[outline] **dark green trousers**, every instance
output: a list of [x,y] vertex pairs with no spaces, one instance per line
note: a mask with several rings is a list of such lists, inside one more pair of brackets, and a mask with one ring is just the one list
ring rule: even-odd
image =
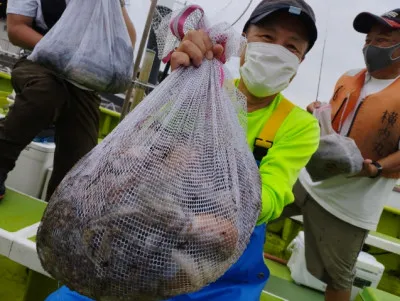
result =
[[42,130],[54,123],[56,128],[55,140],[56,146],[53,173],[48,187],[47,198],[51,196],[56,188],[70,169],[97,144],[99,123],[99,111],[100,99],[97,93],[81,89],[62,79],[54,72],[40,65],[23,58],[15,66],[12,72],[12,84],[16,94],[15,103],[6,117],[0,121],[0,172],[8,173],[15,167],[15,163],[21,152]]

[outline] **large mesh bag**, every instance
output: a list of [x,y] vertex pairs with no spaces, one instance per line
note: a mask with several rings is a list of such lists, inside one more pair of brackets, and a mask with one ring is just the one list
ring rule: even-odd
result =
[[315,110],[314,115],[318,120],[321,128],[321,136],[318,150],[316,151],[307,165],[306,168],[311,178],[315,182],[322,181],[340,175],[352,176],[361,172],[364,160],[361,153],[354,140],[348,137],[337,134],[332,127],[331,118],[332,111],[330,104],[324,104],[319,109]]
[[[237,91],[223,64],[215,59],[211,61],[205,60],[200,68],[190,67],[177,69],[137,106],[103,142],[87,155],[70,171],[51,198],[38,231],[37,246],[39,257],[45,270],[72,289],[97,300],[122,300],[127,301],[164,300],[173,296],[196,291],[220,278],[239,258],[246,248],[260,213],[261,201],[260,175],[257,166],[246,142],[246,109],[244,96]],[[227,58],[242,49],[243,41],[228,25],[219,25],[208,30],[214,41],[224,40]],[[184,33],[189,29],[188,22],[195,28],[202,23],[202,9],[192,6],[184,10],[188,16],[171,19],[185,25]],[[163,32],[161,23],[158,32]]]
[[36,46],[28,59],[41,64],[58,72],[62,76],[95,91],[114,93],[124,92],[130,83],[133,73],[133,49],[124,20],[119,0],[71,0],[59,21],[55,25],[41,40]]

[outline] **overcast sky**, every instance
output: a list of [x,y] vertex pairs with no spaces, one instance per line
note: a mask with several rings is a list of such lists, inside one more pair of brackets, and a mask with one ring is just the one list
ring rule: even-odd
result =
[[[317,95],[320,73],[321,77],[319,99],[325,101],[329,100],[336,81],[345,71],[364,66],[362,51],[365,36],[354,31],[352,24],[355,17],[359,12],[366,11],[382,14],[400,6],[400,0],[306,0],[315,11],[319,33],[319,39],[301,66],[297,76],[288,90],[284,93],[288,98],[302,107],[315,100]],[[234,22],[245,9],[249,1],[241,0],[202,0],[198,1],[188,1],[188,3],[196,3],[204,8],[208,17],[214,22],[221,21]],[[140,37],[143,29],[149,6],[150,0],[129,0],[128,9]],[[240,32],[251,12],[260,1],[255,0],[245,15],[235,27]],[[238,75],[238,61],[232,61],[229,65],[230,69]],[[174,0],[160,0],[161,5]],[[325,53],[322,57],[325,38],[326,38]],[[323,58],[322,73],[320,66]]]

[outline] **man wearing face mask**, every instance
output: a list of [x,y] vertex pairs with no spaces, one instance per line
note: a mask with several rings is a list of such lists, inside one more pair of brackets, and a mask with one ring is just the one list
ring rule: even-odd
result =
[[[294,201],[292,188],[298,177],[299,172],[307,163],[318,147],[319,139],[319,128],[317,120],[305,111],[291,104],[280,92],[286,88],[295,75],[300,64],[317,39],[317,32],[313,10],[302,0],[263,0],[255,9],[244,28],[249,44],[241,60],[241,79],[236,81],[239,88],[247,97],[248,111],[248,130],[247,135],[249,147],[254,151],[255,159],[259,165],[262,181],[262,212],[248,247],[240,259],[218,281],[195,293],[173,298],[168,301],[186,301],[190,300],[207,301],[229,300],[234,301],[258,301],[269,277],[269,271],[264,262],[263,249],[265,239],[266,223],[279,217],[284,207]],[[224,50],[221,45],[213,45],[207,34],[202,31],[190,31],[171,57],[171,65],[173,70],[181,66],[200,65],[204,58],[211,59],[221,57]],[[58,300],[57,297],[69,295],[69,300],[89,300],[70,292],[64,287],[47,300]],[[273,143],[263,141],[261,133],[264,129],[271,129],[279,124]],[[281,124],[277,122],[282,114],[284,117]]]
[[[366,41],[363,52],[367,69],[350,71],[341,77],[336,86],[331,100],[332,112],[332,124],[335,131],[341,135],[350,137],[355,141],[365,160],[362,172],[356,177],[341,175],[319,182],[313,182],[305,169],[301,172],[299,183],[295,185],[296,203],[301,207],[304,218],[306,256],[308,269],[313,275],[327,283],[326,300],[349,300],[354,276],[354,269],[357,258],[363,246],[368,231],[376,229],[386,201],[397,180],[400,176],[400,153],[399,149],[400,121],[400,9],[395,9],[379,17],[369,13],[359,13],[354,22],[355,30],[366,35]],[[321,105],[317,102],[307,107],[311,113]],[[288,206],[283,215],[287,216],[286,211],[294,209]]]
[[[308,113],[293,105],[286,106],[286,115],[277,132],[271,147],[266,152],[258,142],[264,130],[274,128],[279,115],[284,114],[281,106],[288,102],[281,93],[290,84],[306,54],[313,46],[317,38],[317,32],[313,10],[304,0],[264,0],[257,6],[243,29],[249,43],[241,58],[240,77],[236,82],[239,89],[247,98],[248,118],[247,140],[259,166],[262,183],[262,212],[247,249],[239,260],[220,280],[199,292],[185,296],[174,298],[170,301],[197,300],[207,300],[258,301],[269,276],[269,272],[263,261],[263,246],[265,242],[266,224],[280,216],[284,207],[294,201],[292,190],[301,169],[306,165],[319,144],[319,127],[317,121]],[[184,40],[172,56],[171,65],[173,70],[181,66],[200,65],[203,59],[219,58],[223,52],[222,45],[213,45],[205,32],[193,31],[188,33]]]

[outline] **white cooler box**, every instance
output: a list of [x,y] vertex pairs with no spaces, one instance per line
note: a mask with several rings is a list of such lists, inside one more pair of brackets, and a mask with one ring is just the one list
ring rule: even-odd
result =
[[52,175],[53,169],[53,167],[51,167],[47,170],[46,175],[46,176],[42,191],[41,199],[44,200],[46,199],[48,186],[50,180]]
[[16,163],[14,170],[9,173],[6,184],[9,187],[36,198],[40,198],[41,197],[48,169],[53,166],[53,160],[55,148],[55,143],[41,143],[31,142],[22,152]]
[[[300,232],[299,234],[288,247],[292,252],[292,255],[288,263],[288,266],[291,272],[291,276],[295,283],[302,285],[324,292],[327,285],[319,280],[309,273],[306,267],[304,239],[304,232]],[[377,288],[384,272],[385,267],[380,263],[371,255],[361,251],[356,264],[356,277],[353,284],[351,300],[355,300],[358,294],[363,288],[368,287]]]

